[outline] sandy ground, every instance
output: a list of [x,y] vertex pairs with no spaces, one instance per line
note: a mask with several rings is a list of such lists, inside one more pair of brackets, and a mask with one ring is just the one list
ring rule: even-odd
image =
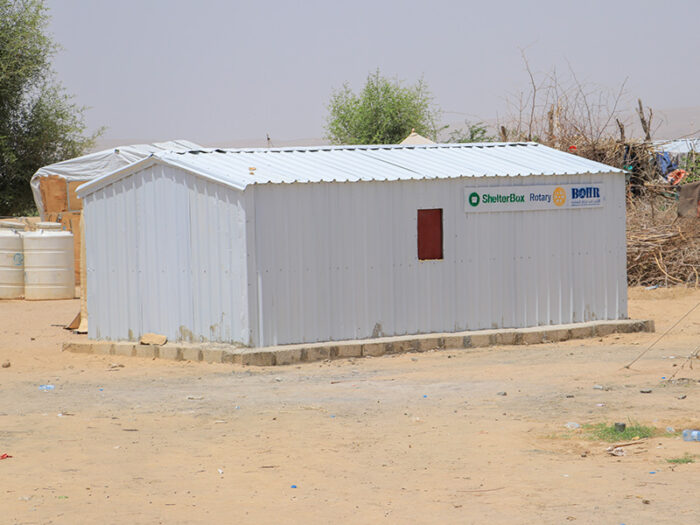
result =
[[[666,434],[627,448],[624,458],[606,454],[607,445],[564,427],[567,422],[587,423],[635,421],[662,429],[700,428],[700,361],[675,376],[694,381],[666,382],[700,341],[700,307],[629,370],[622,367],[700,300],[700,291],[679,289],[630,291],[630,317],[656,319],[657,334],[614,335],[600,339],[531,346],[435,352],[271,368],[251,368],[61,353],[62,341],[79,338],[59,328],[78,311],[78,302],[0,302],[0,361],[10,360],[12,366],[0,369],[0,452],[14,456],[0,462],[0,523],[258,523],[525,523],[700,524],[700,443],[685,442],[676,434]],[[673,465],[665,460],[697,453],[696,463]],[[39,391],[42,384],[55,385],[54,391]]]

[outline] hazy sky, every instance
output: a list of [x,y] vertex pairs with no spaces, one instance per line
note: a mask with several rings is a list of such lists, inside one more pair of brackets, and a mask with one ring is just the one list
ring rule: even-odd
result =
[[333,88],[347,82],[354,88],[361,87],[368,73],[379,67],[383,74],[413,83],[422,74],[449,123],[466,118],[491,119],[504,112],[505,94],[528,86],[519,49],[525,48],[533,70],[543,72],[555,66],[566,71],[568,61],[581,79],[615,89],[627,77],[629,94],[658,109],[700,105],[700,1],[599,0],[489,1],[312,1],[118,0],[46,0],[53,20],[48,28],[63,49],[53,60],[58,77],[77,102],[91,108],[87,114],[89,127],[108,126],[104,139],[159,140],[178,138],[219,145],[263,138],[267,132],[277,141],[322,137],[328,99]]

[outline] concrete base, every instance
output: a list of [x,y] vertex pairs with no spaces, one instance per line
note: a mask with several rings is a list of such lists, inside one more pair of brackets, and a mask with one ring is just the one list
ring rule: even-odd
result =
[[411,352],[420,352],[437,349],[464,349],[503,345],[535,344],[604,336],[615,333],[654,332],[654,322],[650,320],[621,320],[617,321],[603,321],[518,329],[483,330],[466,332],[389,337],[364,340],[356,340],[258,348],[244,348],[212,343],[167,343],[163,345],[143,345],[132,342],[95,341],[64,343],[62,351],[103,355],[115,355],[235,364],[258,366],[286,365],[330,359],[361,357]]

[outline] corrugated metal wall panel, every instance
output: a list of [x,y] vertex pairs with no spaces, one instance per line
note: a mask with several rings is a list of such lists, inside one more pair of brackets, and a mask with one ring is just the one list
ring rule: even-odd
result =
[[[260,286],[262,330],[255,333],[255,344],[264,345],[346,339],[386,335],[555,324],[626,317],[626,301],[624,177],[618,174],[558,176],[558,183],[604,182],[607,202],[601,208],[470,214],[464,212],[464,187],[552,184],[550,176],[357,183],[272,185],[255,186],[256,235],[248,250],[254,250],[260,278],[253,285]],[[444,208],[444,261],[417,261],[417,209]]]
[[89,336],[95,339],[137,339],[145,332],[162,333],[170,339],[209,340],[250,343],[250,333],[247,297],[246,220],[242,194],[227,187],[195,178],[173,167],[153,166],[104,188],[87,197],[85,207],[88,286]]

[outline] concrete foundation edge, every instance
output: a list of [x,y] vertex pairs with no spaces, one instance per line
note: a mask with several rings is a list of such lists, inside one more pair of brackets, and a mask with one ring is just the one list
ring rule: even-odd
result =
[[226,363],[253,366],[275,366],[334,359],[361,357],[378,357],[383,355],[441,349],[465,349],[504,345],[537,344],[604,336],[617,333],[655,332],[654,320],[620,320],[517,329],[487,330],[457,333],[391,337],[367,340],[332,342],[262,348],[238,348],[221,345],[211,348],[211,343],[189,344],[167,343],[163,345],[142,345],[131,342],[96,341],[63,343],[63,351],[86,354],[131,356],[152,359],[156,358],[180,361],[202,361],[210,363]]

